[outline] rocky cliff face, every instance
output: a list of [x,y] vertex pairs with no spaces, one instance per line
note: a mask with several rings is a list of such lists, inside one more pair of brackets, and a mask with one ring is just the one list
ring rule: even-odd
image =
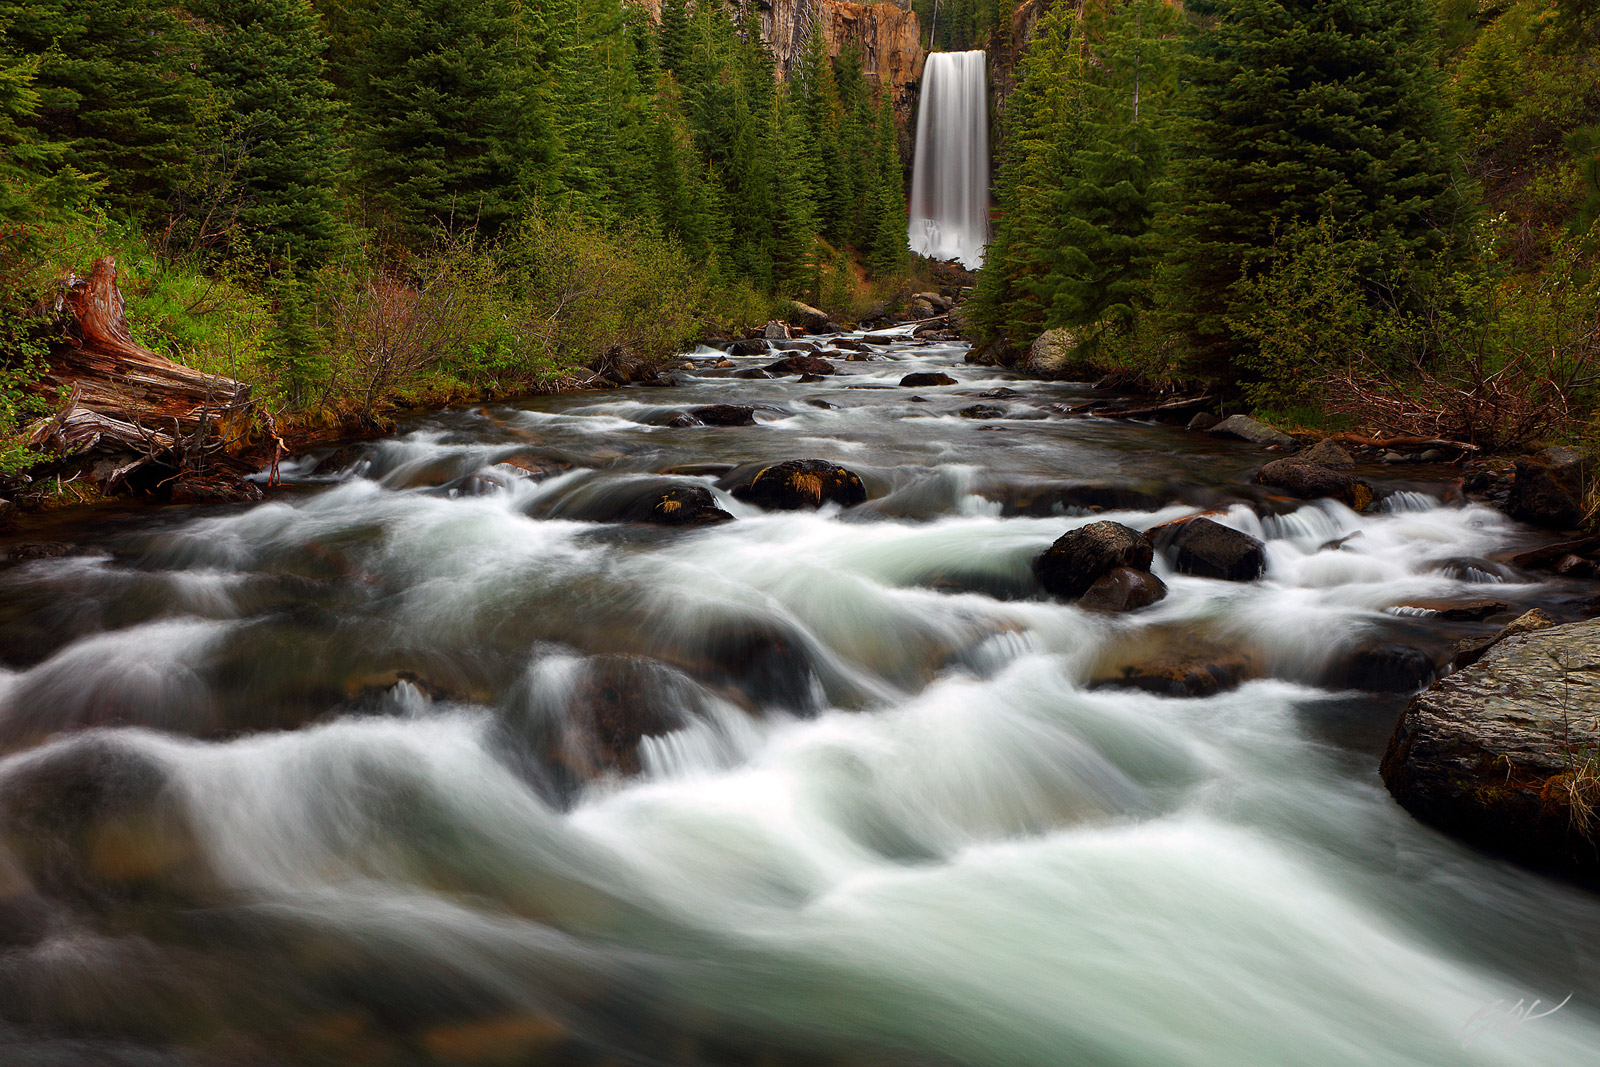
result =
[[[759,4],[763,35],[774,52],[780,72],[786,77],[798,63],[813,25],[818,29],[835,58],[848,43],[855,42],[862,52],[864,71],[870,76],[884,79],[895,88],[897,99],[906,96],[906,88],[920,79],[926,54],[920,44],[921,29],[918,18],[910,8],[910,0],[856,3],[845,0],[754,0]],[[659,21],[661,0],[628,0],[649,11],[652,21]]]
[[777,58],[780,69],[786,76],[799,61],[813,26],[827,43],[830,55],[836,56],[852,41],[861,49],[865,73],[885,80],[899,92],[920,79],[926,54],[920,44],[921,28],[916,14],[910,10],[910,0],[893,0],[881,3],[853,3],[846,0],[768,0],[762,3],[762,29]]

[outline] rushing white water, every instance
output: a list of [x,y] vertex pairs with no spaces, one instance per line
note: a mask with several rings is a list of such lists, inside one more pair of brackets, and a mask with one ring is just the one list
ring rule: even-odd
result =
[[[0,574],[0,1063],[200,1065],[334,1063],[826,1064],[1150,1067],[1587,1064],[1600,1044],[1600,905],[1593,896],[1480,855],[1412,821],[1377,782],[1376,753],[1405,697],[1336,691],[1325,680],[1342,653],[1371,639],[1449,643],[1478,626],[1396,613],[1420,598],[1496,596],[1517,610],[1573,592],[1508,570],[1491,587],[1475,577],[1531,533],[1486,507],[1445,505],[1424,485],[1401,486],[1394,507],[1359,515],[1338,504],[1231,499],[1212,516],[1267,541],[1268,574],[1245,585],[1159,571],[1172,592],[1150,610],[1108,618],[1036,595],[1028,563],[1063,531],[1101,517],[1143,528],[1194,511],[1181,496],[1240,492],[1262,452],[1174,430],[1043,415],[1070,386],[1007,382],[1006,418],[979,422],[954,415],[996,372],[962,366],[960,349],[906,343],[817,386],[700,375],[677,390],[576,396],[440,416],[348,465],[346,480],[258,506],[137,528],[95,556],[35,561]],[[836,455],[864,475],[873,499],[850,511],[764,512],[729,496],[711,466],[808,449]],[[1219,646],[1248,656],[1260,676],[1230,692],[1186,700],[1096,685],[1162,649]],[[737,520],[704,529],[659,530],[591,519],[607,499],[664,473],[710,489]],[[1104,510],[1023,508],[1002,488],[1116,473],[1150,490]],[[631,769],[604,765],[583,732],[634,699],[656,720]],[[686,403],[758,402],[757,426],[674,428],[667,417]],[[1520,1000],[1562,1001],[1561,1010],[1518,1027],[1473,1028]],[[572,469],[535,482],[499,465],[533,450]],[[897,376],[934,368],[964,379],[913,400]]]
[[986,54],[980,50],[929,54],[922,78],[909,210],[909,242],[913,252],[938,260],[956,260],[973,271],[981,266],[989,235],[989,152]]

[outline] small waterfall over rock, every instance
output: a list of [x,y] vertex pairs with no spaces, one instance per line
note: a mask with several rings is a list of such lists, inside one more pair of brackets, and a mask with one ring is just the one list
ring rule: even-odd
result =
[[988,241],[989,162],[986,54],[980,50],[928,55],[922,83],[909,211],[909,245],[919,255],[942,260],[956,259],[971,270],[982,266],[984,248]]

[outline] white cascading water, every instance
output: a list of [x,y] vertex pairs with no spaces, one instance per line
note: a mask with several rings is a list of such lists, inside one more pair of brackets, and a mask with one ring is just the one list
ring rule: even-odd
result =
[[909,213],[909,244],[921,256],[942,260],[956,260],[969,269],[980,268],[988,238],[989,158],[986,53],[975,51],[929,54],[922,82]]
[[[517,1064],[881,1067],[1549,1067],[1595,1063],[1600,1041],[1600,898],[1470,850],[1407,816],[1381,786],[1376,761],[1406,695],[1339,692],[1323,681],[1340,651],[1372,640],[1450,642],[1498,626],[1395,614],[1418,601],[1492,595],[1514,612],[1600,593],[1595,585],[1520,574],[1491,558],[1540,536],[1483,506],[1443,503],[1413,466],[1385,508],[1360,515],[1331,500],[1248,506],[1246,476],[1270,452],[1172,428],[1063,415],[1078,387],[963,364],[964,346],[902,339],[820,383],[738,378],[708,365],[673,389],[583,393],[435,414],[355,461],[287,467],[300,489],[256,506],[153,515],[90,553],[0,567],[0,1064]],[[1029,563],[1065,530],[1101,518],[1144,529],[1194,512],[1193,492],[1216,520],[1266,542],[1267,574],[1248,584],[1194,577],[1154,563],[1171,593],[1150,609],[1111,617],[1036,595]],[[800,455],[837,456],[872,487],[869,502],[845,511],[764,512],[719,485],[717,464]],[[1235,649],[1260,666],[1256,680],[1205,698],[1178,699],[1098,683],[1171,647]],[[666,469],[706,487],[736,521],[672,531],[593,519],[606,494]],[[636,771],[562,782],[555,772],[590,757],[579,728],[631,692],[661,723],[640,746]],[[1096,511],[1021,507],[1056,478],[1151,487]],[[732,400],[761,405],[749,427],[675,426],[683,407]],[[571,467],[537,482],[501,462],[537,454]],[[961,376],[920,396],[894,386],[908,370]],[[1006,418],[961,417],[976,395],[1005,406]]]

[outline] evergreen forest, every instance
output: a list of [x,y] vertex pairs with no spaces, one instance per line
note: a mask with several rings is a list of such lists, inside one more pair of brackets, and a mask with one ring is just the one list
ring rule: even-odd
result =
[[1108,372],[1148,386],[1212,391],[1270,415],[1324,430],[1355,425],[1502,447],[1588,431],[1600,364],[1600,226],[1600,65],[1594,57],[1600,14],[1585,0],[1191,0],[1181,8],[1154,0],[1051,5],[1022,56],[1000,125],[995,232],[971,314],[994,359],[1010,361],[1050,330],[1033,355],[1055,373],[1080,377]]
[[762,321],[793,297],[850,317],[904,266],[904,190],[893,99],[850,47],[833,56],[815,35],[788,78],[780,78],[755,21],[755,10],[666,0],[658,20],[618,0],[97,0],[5,0],[0,5],[0,193],[6,225],[0,240],[0,338],[9,353],[0,374],[0,427],[11,431],[51,405],[30,388],[51,342],[49,316],[36,313],[66,273],[115,252],[137,340],[196,368],[246,380],[290,426],[375,419],[386,405],[545,388],[612,347],[658,359],[728,325]]

